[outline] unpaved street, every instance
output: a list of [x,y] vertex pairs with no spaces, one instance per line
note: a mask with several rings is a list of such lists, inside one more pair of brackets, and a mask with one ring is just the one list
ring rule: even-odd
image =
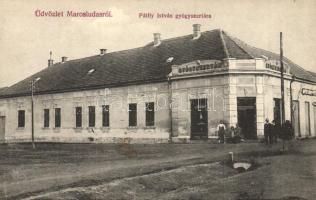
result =
[[[119,145],[109,144],[37,144],[37,150],[33,151],[29,144],[1,146],[1,163],[0,167],[1,189],[1,195],[3,199],[217,199],[256,198],[282,198],[288,196],[294,196],[309,199],[316,195],[313,186],[315,182],[315,154],[315,140],[297,141],[292,144],[286,154],[279,154],[280,144],[270,147],[256,143],[230,144],[221,145],[208,143],[194,144]],[[227,156],[230,151],[234,151],[236,160],[251,159],[261,165],[255,170],[243,173],[239,173],[235,170],[221,163]],[[282,187],[285,183],[289,187]]]

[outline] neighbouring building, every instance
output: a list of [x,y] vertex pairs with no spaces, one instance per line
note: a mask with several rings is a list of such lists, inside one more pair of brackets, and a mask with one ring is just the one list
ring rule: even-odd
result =
[[[201,32],[199,24],[194,24],[193,34],[162,40],[159,33],[155,33],[153,42],[138,48],[109,53],[102,48],[99,55],[73,60],[63,57],[61,62],[54,63],[50,57],[47,68],[11,86],[0,91],[0,140],[7,142],[31,141],[32,124],[31,91],[30,83],[34,82],[34,113],[33,111],[35,141],[70,142],[171,142],[187,142],[193,139],[216,138],[218,121],[223,120],[228,127],[238,124],[246,138],[253,139],[262,137],[265,118],[280,124],[281,119],[280,68],[279,55],[265,50],[253,47],[219,29]],[[284,57],[285,79],[285,118],[293,121],[296,137],[314,137],[316,130],[316,74],[306,70]]]

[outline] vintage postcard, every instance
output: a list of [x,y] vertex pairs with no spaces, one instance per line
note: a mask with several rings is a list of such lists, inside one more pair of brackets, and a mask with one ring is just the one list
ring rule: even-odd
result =
[[313,200],[316,196],[316,76],[316,1],[310,0],[152,0],[65,0],[0,0],[0,199],[9,200],[72,199],[89,200],[108,200],[112,199],[141,200],[153,199],[162,200]]

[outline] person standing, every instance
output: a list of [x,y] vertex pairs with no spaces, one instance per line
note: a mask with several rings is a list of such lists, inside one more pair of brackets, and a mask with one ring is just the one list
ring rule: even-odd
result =
[[221,119],[219,126],[218,124],[217,128],[219,139],[219,143],[223,143],[221,144],[225,143],[225,133],[226,127],[222,120]]
[[288,120],[286,120],[282,127],[280,138],[284,140],[292,140],[290,139],[294,138],[294,130],[290,121]]
[[269,124],[269,120],[268,117],[265,121],[264,128],[264,140],[266,141],[264,141],[267,146],[270,142],[270,139],[271,135],[270,137],[272,130],[271,130],[272,128],[270,122]]
[[280,131],[280,127],[279,126],[275,121],[276,120],[273,120],[271,126],[271,132],[269,138],[270,144],[277,143],[278,132]]

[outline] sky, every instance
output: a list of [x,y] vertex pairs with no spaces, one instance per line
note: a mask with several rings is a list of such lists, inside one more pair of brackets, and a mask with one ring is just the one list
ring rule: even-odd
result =
[[[110,52],[144,46],[153,40],[153,33],[160,32],[163,39],[192,34],[192,24],[201,23],[201,31],[205,31],[219,28],[251,45],[275,52],[279,52],[279,33],[283,31],[283,39],[284,55],[307,70],[316,72],[316,61],[315,57],[316,47],[316,1],[310,0],[185,0],[181,1],[171,0],[122,0],[118,1],[104,0],[66,0],[62,1],[54,0],[0,0],[0,87],[9,86],[33,74],[46,68],[50,50],[55,62],[60,62],[62,56],[66,56],[71,60],[98,54],[100,48],[106,48]],[[210,14],[212,18],[200,19],[159,19],[139,18],[139,13],[190,14]],[[102,12],[111,11],[112,17],[97,18],[65,17],[67,11],[82,12]],[[64,17],[35,17],[35,10],[47,11],[64,11]]]

